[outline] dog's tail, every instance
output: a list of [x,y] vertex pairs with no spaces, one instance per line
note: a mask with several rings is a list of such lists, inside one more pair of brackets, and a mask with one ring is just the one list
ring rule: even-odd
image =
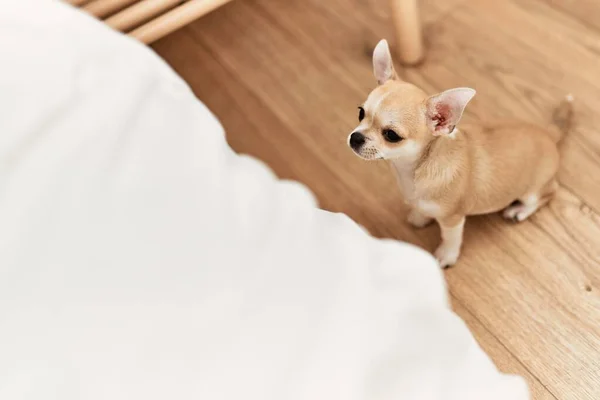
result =
[[572,129],[574,116],[573,105],[574,97],[569,93],[557,107],[554,111],[553,116],[553,124],[558,130],[557,134],[555,139],[557,143],[564,139],[564,138],[570,131]]

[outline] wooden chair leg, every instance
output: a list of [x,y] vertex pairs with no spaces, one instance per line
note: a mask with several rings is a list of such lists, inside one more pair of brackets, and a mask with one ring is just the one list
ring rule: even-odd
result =
[[392,15],[395,27],[396,35],[396,40],[398,48],[398,55],[401,62],[405,65],[413,65],[418,63],[423,59],[424,55],[422,33],[418,10],[417,0],[391,0],[391,5]]

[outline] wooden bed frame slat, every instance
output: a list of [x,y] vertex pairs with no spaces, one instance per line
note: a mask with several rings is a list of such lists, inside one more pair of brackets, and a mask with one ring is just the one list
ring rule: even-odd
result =
[[232,0],[191,0],[184,3],[178,7],[160,16],[132,31],[130,35],[145,43],[150,43],[186,25],[217,8],[227,3]]
[[139,0],[95,0],[87,4],[82,7],[83,10],[99,18],[104,18],[134,3]]
[[106,19],[105,23],[114,29],[125,32],[130,30],[170,9],[182,3],[182,0],[142,0],[121,11]]

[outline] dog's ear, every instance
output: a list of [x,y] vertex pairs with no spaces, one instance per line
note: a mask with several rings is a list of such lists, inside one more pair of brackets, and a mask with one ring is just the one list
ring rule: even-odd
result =
[[426,116],[427,124],[432,133],[436,136],[452,133],[459,121],[467,104],[477,92],[473,89],[469,88],[454,88],[430,97],[426,101]]
[[388,44],[386,40],[382,39],[377,45],[373,53],[373,62],[374,74],[377,81],[380,85],[388,81],[389,80],[393,80],[398,78],[394,68],[392,59]]

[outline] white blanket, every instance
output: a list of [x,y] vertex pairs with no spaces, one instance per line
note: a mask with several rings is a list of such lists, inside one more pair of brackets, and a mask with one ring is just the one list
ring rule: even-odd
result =
[[304,399],[308,400],[401,399],[520,400],[528,397],[524,381],[500,374],[477,345],[463,323],[449,310],[442,275],[429,255],[411,245],[374,239],[346,217],[317,210],[312,193],[297,183],[279,182],[261,162],[234,154],[226,144],[221,126],[170,68],[149,50],[59,2],[20,0],[2,3],[0,27],[0,399],[5,400]]

